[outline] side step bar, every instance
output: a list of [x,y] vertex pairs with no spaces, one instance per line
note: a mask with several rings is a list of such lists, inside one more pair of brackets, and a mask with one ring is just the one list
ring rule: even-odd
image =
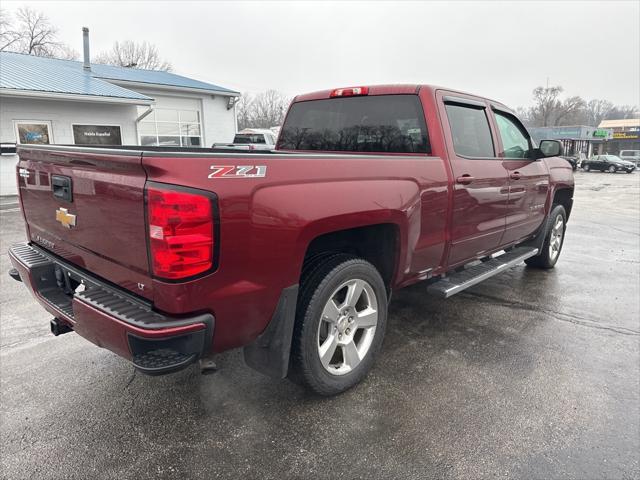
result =
[[537,254],[539,249],[528,247],[519,247],[501,255],[453,274],[429,285],[427,289],[428,293],[443,298],[447,298],[510,268]]

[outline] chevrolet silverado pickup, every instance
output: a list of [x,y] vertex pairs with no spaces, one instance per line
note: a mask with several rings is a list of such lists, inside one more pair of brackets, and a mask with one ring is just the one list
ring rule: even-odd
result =
[[11,247],[12,277],[23,282],[51,317],[52,333],[73,332],[131,361],[138,370],[150,374],[168,373],[225,350],[242,347],[247,365],[276,378],[288,377],[322,395],[338,394],[359,382],[371,368],[382,347],[391,292],[423,280],[425,294],[446,298],[523,261],[531,267],[550,269],[558,262],[572,205],[574,185],[572,170],[556,141],[545,140],[536,145],[514,112],[499,102],[466,93],[424,85],[389,85],[337,89],[301,95],[292,100],[274,151],[257,153],[161,147],[90,148],[67,146],[20,146],[17,179],[28,241]]

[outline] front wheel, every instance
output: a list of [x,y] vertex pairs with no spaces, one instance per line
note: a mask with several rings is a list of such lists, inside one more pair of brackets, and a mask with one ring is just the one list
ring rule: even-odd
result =
[[349,389],[361,381],[371,368],[381,348],[386,326],[387,314],[387,295],[384,282],[376,268],[366,260],[346,255],[337,255],[328,258],[309,270],[301,282],[301,288],[297,308],[291,355],[290,378],[321,395],[334,395]]
[[567,217],[564,207],[560,205],[555,205],[548,218],[547,231],[541,253],[533,257],[528,258],[525,262],[529,266],[547,269],[553,268],[557,262],[563,245],[566,228],[566,221]]

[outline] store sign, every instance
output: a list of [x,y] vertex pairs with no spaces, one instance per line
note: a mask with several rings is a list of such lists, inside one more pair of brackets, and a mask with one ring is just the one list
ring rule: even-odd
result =
[[49,123],[17,123],[16,126],[18,139],[18,143],[23,144],[50,144],[50,138]]
[[74,143],[78,145],[122,145],[121,130],[119,126],[99,125],[73,125],[73,131]]
[[606,138],[608,135],[608,131],[603,129],[595,129],[593,133],[593,137],[597,137]]
[[636,139],[640,138],[638,132],[614,132],[613,134],[613,138],[616,139]]

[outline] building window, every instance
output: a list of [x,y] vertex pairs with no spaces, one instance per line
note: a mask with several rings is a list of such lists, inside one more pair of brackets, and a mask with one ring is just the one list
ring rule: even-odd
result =
[[199,111],[189,110],[178,110],[157,108],[153,110],[150,114],[143,118],[138,124],[139,144],[145,146],[171,146],[198,147],[202,145],[201,124]]
[[20,120],[22,121],[15,121],[16,141],[19,144],[50,144],[54,142],[51,135],[51,121]]

